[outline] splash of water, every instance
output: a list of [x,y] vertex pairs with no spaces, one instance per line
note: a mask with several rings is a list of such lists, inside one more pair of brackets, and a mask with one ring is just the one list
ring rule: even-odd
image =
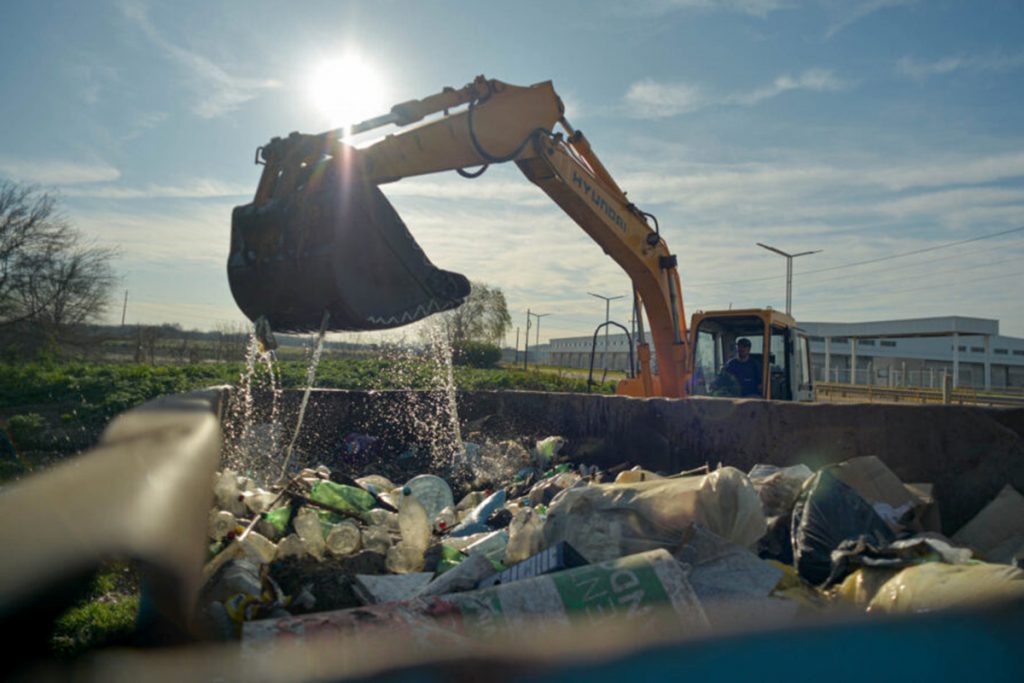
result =
[[465,464],[466,448],[462,437],[458,413],[452,349],[447,340],[435,332],[433,342],[430,346],[433,352],[433,357],[439,370],[435,375],[439,388],[443,393],[443,399],[448,417],[451,441],[450,447],[451,453],[449,464],[453,469],[457,469]]
[[259,346],[254,334],[250,334],[246,346],[245,363],[227,409],[227,418],[224,423],[227,434],[226,445],[226,460],[233,469],[244,472],[250,470],[247,444],[252,440],[252,430],[254,410],[254,400],[252,390],[256,366],[256,358],[259,352]]
[[293,453],[294,447],[300,433],[309,399],[314,383],[317,369],[323,350],[325,334],[329,320],[329,313],[326,309],[323,314],[320,330],[314,341],[314,348],[310,364],[307,369],[306,386],[300,405],[296,426],[286,452],[279,479],[285,479]]

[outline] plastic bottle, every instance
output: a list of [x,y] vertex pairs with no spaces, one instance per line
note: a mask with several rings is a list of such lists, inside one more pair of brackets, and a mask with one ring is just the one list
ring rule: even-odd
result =
[[493,562],[500,562],[505,556],[509,541],[509,533],[505,530],[499,530],[484,535],[483,538],[479,539],[465,548],[464,552],[468,555],[482,554]]
[[255,532],[250,532],[242,543],[243,548],[247,557],[254,562],[264,564],[270,563],[276,556],[277,552],[277,548],[273,542],[260,534]]
[[225,470],[217,476],[214,485],[214,495],[218,509],[229,511],[237,517],[246,515],[247,509],[242,499],[242,493],[238,486],[238,478],[236,473],[231,470]]
[[229,533],[235,530],[237,523],[236,517],[232,513],[222,510],[211,510],[208,522],[208,534],[211,539],[218,541],[224,538]]
[[453,495],[450,487],[444,479],[433,475],[423,474],[410,479],[405,486],[411,489],[412,493],[427,511],[429,519],[434,520],[443,509],[454,505]]
[[312,485],[308,495],[311,500],[337,508],[356,513],[362,513],[374,508],[376,501],[372,494],[363,489],[333,482],[326,480],[316,480]]
[[387,530],[399,532],[398,514],[397,513],[378,508],[376,508],[367,512],[371,525],[382,526]]
[[362,534],[362,544],[365,549],[382,554],[386,554],[392,545],[391,537],[386,526],[379,525],[374,525],[367,528]]
[[531,508],[522,508],[515,513],[509,527],[509,538],[504,558],[504,564],[509,565],[525,560],[541,550],[543,543],[543,522],[538,514]]
[[340,556],[345,556],[350,555],[358,551],[361,545],[361,535],[358,525],[351,521],[346,520],[341,522],[334,526],[328,534],[325,540],[326,547],[333,555]]
[[312,508],[303,508],[296,515],[293,523],[296,531],[308,553],[319,560],[323,558],[325,547],[325,543],[319,515]]
[[501,489],[487,498],[478,505],[466,516],[461,524],[451,531],[450,535],[456,537],[465,536],[491,530],[486,524],[486,521],[494,511],[503,506],[506,500],[506,491]]
[[298,535],[294,534],[290,534],[283,539],[278,543],[274,559],[278,560],[290,557],[303,558],[306,554],[306,550],[302,541]]
[[399,509],[399,527],[403,543],[412,554],[417,552],[421,555],[427,550],[431,536],[431,519],[423,505],[415,496],[411,487],[407,486],[403,489],[401,503]]
[[450,505],[442,510],[434,519],[434,530],[438,533],[444,533],[453,528],[458,524],[459,520],[455,511]]

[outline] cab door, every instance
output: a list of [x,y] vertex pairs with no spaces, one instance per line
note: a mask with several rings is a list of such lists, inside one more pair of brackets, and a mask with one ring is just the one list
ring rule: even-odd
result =
[[808,336],[801,330],[795,329],[789,329],[790,351],[791,385],[793,389],[793,400],[800,401],[814,401],[814,394],[813,379],[811,374],[810,353]]

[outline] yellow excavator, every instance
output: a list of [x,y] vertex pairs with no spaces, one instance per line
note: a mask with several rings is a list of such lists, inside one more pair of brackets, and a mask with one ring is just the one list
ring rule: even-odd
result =
[[[294,133],[258,148],[255,162],[264,166],[254,201],[234,209],[228,271],[232,293],[241,310],[252,320],[277,331],[373,330],[397,327],[460,305],[471,289],[465,276],[436,268],[422,251],[378,186],[408,177],[453,170],[468,178],[480,176],[490,164],[512,162],[582,228],[627,273],[633,284],[637,325],[637,373],[619,383],[617,393],[638,397],[740,394],[724,369],[739,339],[747,339],[761,375],[754,397],[781,400],[811,400],[812,392],[807,339],[791,317],[767,308],[696,313],[687,329],[677,258],[660,235],[657,218],[633,205],[594,152],[587,138],[567,122],[562,102],[549,81],[522,88],[480,76],[466,86],[394,105],[389,113],[350,127],[313,135]],[[391,125],[400,130],[360,149],[346,143],[344,138]],[[644,325],[645,312],[654,355]]]

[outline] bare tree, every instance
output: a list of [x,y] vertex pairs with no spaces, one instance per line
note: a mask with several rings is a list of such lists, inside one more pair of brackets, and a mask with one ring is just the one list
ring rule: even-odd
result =
[[111,264],[115,251],[86,243],[79,232],[59,213],[56,198],[35,186],[3,181],[0,185],[0,330],[29,325],[56,337],[100,315],[109,301],[109,292],[117,282]]

